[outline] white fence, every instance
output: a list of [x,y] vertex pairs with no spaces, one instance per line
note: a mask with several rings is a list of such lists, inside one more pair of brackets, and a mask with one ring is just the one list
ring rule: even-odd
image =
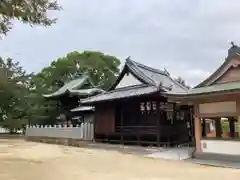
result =
[[91,123],[81,123],[83,124],[76,126],[78,127],[69,127],[65,126],[63,127],[59,125],[51,126],[38,126],[40,125],[32,126],[27,126],[25,135],[29,137],[42,137],[61,138],[66,138],[77,139],[86,140],[90,141],[93,140],[93,131],[94,133],[93,124]]
[[[5,128],[0,127],[0,134],[10,133],[10,130]],[[22,131],[20,128],[20,130],[16,130],[13,132],[20,133],[18,134],[22,133]]]
[[0,127],[0,133],[9,133],[9,130],[5,128]]

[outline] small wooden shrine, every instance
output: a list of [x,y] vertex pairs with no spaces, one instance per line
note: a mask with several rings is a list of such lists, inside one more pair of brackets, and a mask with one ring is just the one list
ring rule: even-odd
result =
[[166,70],[163,71],[149,67],[129,59],[127,59],[125,65],[116,82],[109,91],[80,101],[84,105],[90,105],[95,107],[95,114],[94,125],[95,129],[94,136],[96,141],[107,142],[144,144],[163,145],[176,145],[191,142],[193,134],[192,129],[192,107],[187,105],[180,104],[176,101],[168,99],[168,93],[175,94],[187,93],[188,89],[174,80]]
[[[79,105],[80,98],[81,99],[86,98],[104,92],[103,90],[96,87],[95,87],[90,78],[88,75],[82,75],[82,76],[66,83],[59,89],[55,92],[48,94],[42,95],[47,99],[52,100],[56,100],[58,104],[59,114],[60,114],[58,118],[59,120],[66,121],[71,121],[73,124],[75,120],[80,120],[77,118],[72,118],[77,115],[76,114],[77,110],[76,109]],[[75,111],[70,111],[75,108]]]

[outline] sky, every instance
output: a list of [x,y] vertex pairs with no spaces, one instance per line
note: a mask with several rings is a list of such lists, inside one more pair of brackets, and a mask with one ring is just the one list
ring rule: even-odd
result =
[[10,57],[17,61],[29,72],[37,72],[54,60],[67,54],[72,51],[96,50],[119,58],[123,64],[125,60],[129,55],[134,60],[159,69],[167,69],[173,77],[181,76],[189,85],[193,86],[198,84],[213,72],[225,60],[231,40],[240,45],[240,0],[147,0],[59,0],[60,5],[63,7],[63,11],[51,13],[51,16],[59,18],[56,24],[49,28],[39,27],[31,27],[23,23],[16,22],[12,31],[0,41],[0,55],[3,57]]

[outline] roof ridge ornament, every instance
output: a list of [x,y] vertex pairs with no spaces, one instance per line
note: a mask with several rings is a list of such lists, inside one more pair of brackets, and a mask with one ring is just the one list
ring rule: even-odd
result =
[[158,88],[160,89],[163,85],[162,81],[161,83],[160,81]]
[[126,59],[126,61],[131,61],[131,56],[128,56]]
[[226,59],[232,58],[234,56],[238,53],[240,52],[240,46],[237,45],[232,41],[230,42],[231,46],[228,50],[228,55]]
[[170,92],[172,90],[173,86],[174,85],[171,85],[167,87],[169,90]]
[[168,87],[164,86],[163,87],[163,83],[161,81],[158,86],[158,88],[159,90],[163,88],[168,89],[166,90],[171,91],[173,87],[173,85],[167,86]]
[[232,45],[231,48],[237,48],[238,46],[233,42],[235,41],[231,41],[230,44]]

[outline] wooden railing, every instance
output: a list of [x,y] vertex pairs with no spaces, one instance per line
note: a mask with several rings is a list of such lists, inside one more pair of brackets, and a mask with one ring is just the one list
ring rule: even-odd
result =
[[170,136],[182,133],[183,133],[188,130],[186,129],[184,124],[181,124],[177,126],[165,125],[159,127],[159,128],[156,126],[117,126],[116,128],[116,132],[122,133],[139,134],[158,134],[158,130],[161,135],[166,135]]
[[156,126],[117,126],[116,128],[116,132],[123,133],[138,134],[157,134],[158,129],[157,128]]

